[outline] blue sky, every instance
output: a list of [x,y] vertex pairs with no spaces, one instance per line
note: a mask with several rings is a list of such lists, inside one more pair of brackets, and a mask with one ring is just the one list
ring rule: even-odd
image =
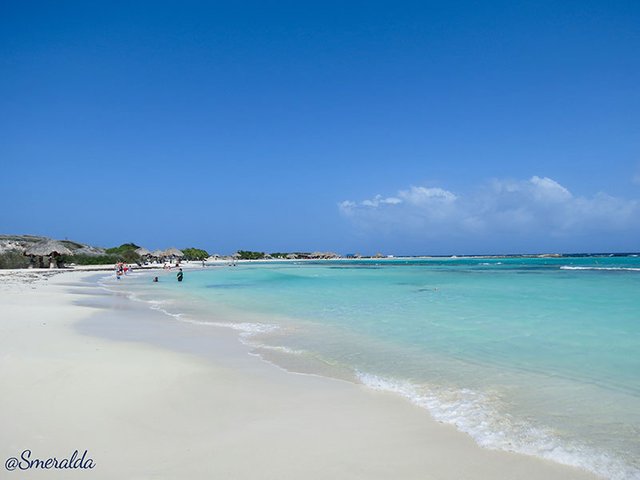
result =
[[551,251],[640,251],[640,3],[634,1],[488,2],[3,2],[0,7],[0,187],[3,194],[0,232],[31,233],[107,246],[132,241],[150,248],[200,246],[212,252],[306,250],[408,254],[501,253]]

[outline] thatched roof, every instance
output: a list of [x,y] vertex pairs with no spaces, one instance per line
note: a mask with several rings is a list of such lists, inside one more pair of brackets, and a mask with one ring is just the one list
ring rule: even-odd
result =
[[163,253],[165,256],[184,257],[184,253],[178,249],[173,247],[165,250]]
[[25,255],[44,256],[49,256],[54,254],[63,255],[73,255],[72,251],[60,242],[55,240],[44,240],[33,245],[25,250]]
[[158,250],[153,251],[151,254],[152,256],[157,257],[159,258],[164,256],[164,252],[163,251],[158,249]]
[[151,255],[151,252],[147,249],[143,247],[142,247],[135,249],[135,253],[139,255],[140,256],[146,256]]
[[321,252],[317,251],[307,255],[308,258],[319,259],[328,259],[339,258],[339,254],[332,252]]

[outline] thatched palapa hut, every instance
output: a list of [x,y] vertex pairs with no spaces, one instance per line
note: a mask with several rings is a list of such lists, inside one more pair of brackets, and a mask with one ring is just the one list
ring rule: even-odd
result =
[[147,249],[143,247],[142,247],[135,249],[135,253],[144,261],[149,262],[152,256],[153,256],[151,252]]
[[308,257],[308,258],[317,259],[332,259],[339,258],[339,255],[333,252],[312,252]]
[[164,258],[170,259],[168,260],[172,262],[174,261],[178,261],[178,262],[184,257],[184,253],[180,250],[176,248],[173,247],[166,249],[163,253]]
[[[46,268],[47,266],[50,268],[54,268],[62,266],[60,257],[63,255],[73,255],[72,251],[59,241],[47,239],[37,243],[25,250],[24,254],[30,256],[30,268]],[[48,257],[48,265],[45,264],[44,257]]]

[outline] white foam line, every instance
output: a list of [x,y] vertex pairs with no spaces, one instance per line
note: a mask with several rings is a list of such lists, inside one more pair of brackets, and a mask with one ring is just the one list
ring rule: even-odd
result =
[[178,320],[183,320],[182,316],[184,315],[181,313],[172,313],[165,309],[160,306],[160,304],[153,304],[149,306],[151,307],[150,308],[154,310],[159,311],[165,314]]
[[257,334],[274,332],[280,328],[279,326],[271,324],[254,323],[246,322],[232,323],[234,322],[209,322],[208,324],[213,326],[233,329],[234,330],[239,331],[246,336],[252,336]]
[[[143,302],[149,305],[152,310],[158,311],[181,322],[212,327],[227,328],[240,332],[238,338],[244,344],[252,348],[259,349],[277,351],[294,355],[301,355],[306,353],[305,351],[292,349],[282,346],[274,346],[262,344],[250,341],[250,338],[256,335],[273,332],[280,329],[279,325],[247,322],[210,322],[188,318],[182,313],[173,313],[162,307],[164,305],[175,303],[171,300],[166,299],[158,300],[143,300],[132,292],[126,292],[127,297],[134,301]],[[114,294],[114,291],[106,284],[100,284],[102,288]],[[267,361],[258,353],[250,353],[250,354],[255,355],[271,364],[272,362]],[[112,278],[112,274],[103,278],[108,279]]]
[[423,389],[407,381],[388,379],[356,371],[359,380],[369,388],[398,394],[406,398],[416,405],[425,409],[438,421],[454,425],[457,429],[468,434],[482,447],[513,452],[540,457],[562,464],[584,469],[609,480],[640,480],[640,470],[628,465],[616,458],[583,445],[571,444],[561,444],[559,439],[550,432],[506,415],[500,415],[496,409],[491,407],[491,403],[497,401],[481,393],[466,389],[433,391]]
[[282,352],[287,354],[298,355],[303,355],[308,352],[302,350],[292,349],[288,347],[282,346],[275,346],[260,344],[255,344],[254,347],[261,350],[268,350]]
[[561,266],[560,269],[563,270],[591,270],[614,271],[640,271],[640,268],[628,267],[597,267],[575,266]]

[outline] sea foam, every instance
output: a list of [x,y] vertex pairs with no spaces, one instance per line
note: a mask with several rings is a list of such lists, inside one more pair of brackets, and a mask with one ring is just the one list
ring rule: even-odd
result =
[[561,266],[560,269],[563,270],[583,270],[606,271],[639,271],[640,273],[640,268],[626,267],[608,267],[576,266]]
[[362,372],[356,372],[359,382],[372,389],[398,394],[420,407],[426,409],[434,419],[440,422],[454,425],[457,429],[469,435],[482,447],[540,457],[562,464],[583,469],[610,480],[640,480],[640,471],[611,456],[584,445],[566,442],[559,438],[549,429],[538,427],[499,412],[499,399],[468,389],[439,388],[420,385],[404,380],[386,378]]

